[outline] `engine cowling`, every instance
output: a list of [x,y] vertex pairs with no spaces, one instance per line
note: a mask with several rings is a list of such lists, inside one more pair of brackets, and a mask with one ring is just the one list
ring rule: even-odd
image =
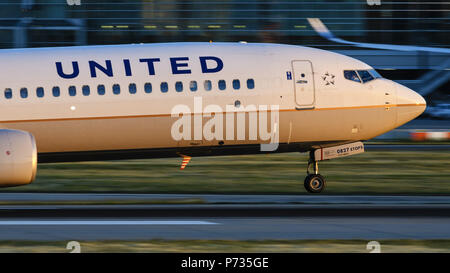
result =
[[37,170],[37,150],[34,136],[28,132],[18,130],[0,129],[0,187],[10,187],[30,184],[35,178]]

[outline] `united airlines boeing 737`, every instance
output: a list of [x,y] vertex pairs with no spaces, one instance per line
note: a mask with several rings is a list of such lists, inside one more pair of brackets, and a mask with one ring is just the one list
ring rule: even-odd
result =
[[[331,52],[307,47],[273,44],[229,43],[168,43],[164,44],[148,44],[51,48],[11,49],[0,51],[1,66],[0,73],[0,186],[16,186],[31,183],[36,175],[37,163],[184,156],[182,157],[278,152],[310,152],[305,188],[310,192],[322,192],[326,181],[318,172],[318,161],[362,152],[364,148],[361,142],[387,132],[415,118],[425,110],[426,102],[420,95],[406,87],[382,77],[370,66],[358,60]],[[252,113],[261,113],[266,108],[268,113],[278,113],[263,121],[257,117],[259,123],[254,123]],[[266,122],[272,138],[263,138],[260,129]],[[276,144],[274,150],[261,149],[261,144]],[[238,123],[239,116],[228,114],[244,113],[244,122]]]

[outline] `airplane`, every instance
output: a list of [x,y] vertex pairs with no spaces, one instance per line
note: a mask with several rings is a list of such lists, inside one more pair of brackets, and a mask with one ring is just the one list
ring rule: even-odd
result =
[[350,41],[336,37],[326,26],[319,18],[307,18],[308,22],[315,31],[322,37],[330,41],[334,42],[353,46],[363,48],[381,49],[385,50],[408,51],[419,51],[426,52],[441,53],[450,54],[450,49],[446,48],[428,47],[421,46],[401,45],[384,44],[368,43],[363,43]]
[[[191,157],[206,156],[293,152],[310,152],[304,187],[310,194],[323,192],[326,183],[318,168],[319,161],[360,153],[365,150],[362,142],[387,132],[419,116],[427,108],[424,98],[409,88],[382,77],[371,66],[350,57],[324,50],[300,46],[258,43],[181,42],[175,43],[64,47],[52,48],[6,49],[0,51],[0,58],[3,64],[0,68],[0,187],[27,185],[35,179],[38,163],[154,158],[183,156],[183,169]],[[244,128],[237,127],[229,137],[209,137],[203,134],[208,122],[218,117],[226,119],[229,112],[244,114]],[[267,121],[271,128],[276,128],[277,140],[248,137],[254,129],[250,121],[253,113],[260,112],[263,105],[278,106],[267,111],[277,113],[279,117]],[[193,139],[174,137],[173,126],[183,117],[188,121],[201,121],[190,128],[179,127],[190,135],[200,132],[201,136]],[[183,109],[194,109],[199,99],[204,107],[191,112],[173,114],[173,109],[181,105]],[[276,144],[276,150],[262,150],[262,144]],[[239,130],[244,132],[245,138],[238,138]],[[214,111],[207,109],[209,105],[215,105]],[[221,130],[208,128],[215,134]]]

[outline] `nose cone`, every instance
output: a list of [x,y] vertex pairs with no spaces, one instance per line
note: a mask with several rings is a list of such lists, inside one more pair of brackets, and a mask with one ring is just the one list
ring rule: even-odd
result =
[[400,126],[417,117],[425,111],[426,107],[426,102],[424,98],[419,94],[412,90],[406,87],[401,85],[397,85],[397,103],[398,107],[397,114],[397,126]]

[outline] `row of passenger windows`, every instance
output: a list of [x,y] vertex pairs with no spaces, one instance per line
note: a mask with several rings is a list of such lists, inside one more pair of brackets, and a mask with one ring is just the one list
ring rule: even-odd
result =
[[[197,91],[199,87],[198,81],[190,81],[189,84],[188,89],[193,92]],[[179,81],[174,84],[175,92],[184,92],[184,86],[183,82]],[[213,87],[213,83],[209,80],[205,80],[203,83],[203,89],[207,91],[211,91]],[[219,80],[217,84],[218,90],[227,90],[227,82],[224,80]],[[166,82],[160,82],[160,91],[166,94],[169,90],[169,84]],[[81,94],[88,97],[91,93],[90,86],[84,85],[81,89]],[[137,94],[137,85],[134,83],[130,83],[128,87],[128,92],[131,94]],[[239,90],[241,87],[241,83],[239,79],[234,79],[231,84],[234,90]],[[115,83],[112,87],[112,93],[116,95],[121,94],[121,86]],[[6,88],[4,91],[4,97],[10,100],[13,96],[13,92],[11,88]],[[77,96],[77,88],[74,86],[68,86],[68,92],[69,96]],[[61,93],[60,87],[56,86],[51,89],[53,97],[59,97]],[[105,85],[101,84],[97,86],[97,93],[100,95],[105,95],[106,91]],[[246,83],[247,89],[255,89],[255,83],[254,79],[247,79]],[[153,88],[151,83],[144,83],[144,93],[152,93]],[[29,95],[27,88],[21,88],[19,93],[21,98],[27,98]],[[44,88],[39,86],[36,90],[36,96],[40,98],[44,97]]]

